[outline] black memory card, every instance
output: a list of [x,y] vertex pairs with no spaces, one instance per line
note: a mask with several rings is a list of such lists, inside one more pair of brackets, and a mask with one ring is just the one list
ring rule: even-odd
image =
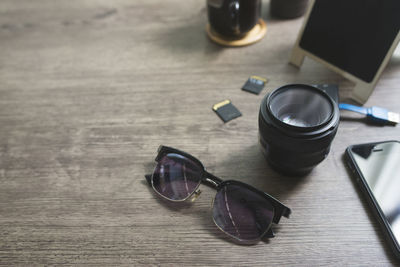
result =
[[221,102],[214,105],[213,108],[213,109],[217,114],[224,122],[225,123],[242,115],[240,111],[232,104],[230,100],[225,100]]
[[264,86],[267,82],[267,79],[257,76],[251,76],[246,82],[241,89],[255,94],[258,94],[263,90]]

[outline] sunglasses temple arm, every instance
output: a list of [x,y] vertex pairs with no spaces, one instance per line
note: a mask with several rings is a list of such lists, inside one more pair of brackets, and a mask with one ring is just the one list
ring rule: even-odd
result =
[[281,210],[282,208],[281,215],[282,216],[283,216],[287,218],[289,218],[291,213],[291,209],[282,204]]
[[273,217],[273,222],[276,224],[278,224],[280,220],[281,217],[283,216],[287,218],[289,218],[290,214],[291,214],[291,210],[287,207],[282,204],[278,207],[276,207],[275,214],[274,219]]
[[291,213],[291,209],[286,206],[279,201],[273,197],[266,193],[265,193],[269,199],[272,203],[275,208],[275,215],[273,219],[274,224],[278,224],[280,220],[281,217],[283,216],[287,218],[289,218]]
[[146,174],[145,177],[149,185],[151,185],[151,179],[152,175],[150,174]]

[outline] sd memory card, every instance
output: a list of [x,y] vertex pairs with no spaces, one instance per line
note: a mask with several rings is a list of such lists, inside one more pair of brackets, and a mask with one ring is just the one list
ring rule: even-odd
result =
[[246,82],[241,89],[255,94],[259,94],[263,89],[268,80],[264,78],[257,76],[251,76]]
[[223,101],[214,105],[213,108],[213,109],[217,114],[224,122],[225,123],[242,115],[240,111],[232,104],[230,100],[227,100]]

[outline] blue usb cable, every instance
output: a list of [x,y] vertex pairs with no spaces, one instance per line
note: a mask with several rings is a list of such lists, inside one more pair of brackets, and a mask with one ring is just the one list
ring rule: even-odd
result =
[[395,125],[399,123],[400,119],[400,117],[398,113],[391,112],[386,109],[379,107],[374,106],[372,107],[364,107],[343,103],[339,103],[339,109],[342,110],[347,110],[359,113],[364,114],[366,115],[368,119],[375,123],[382,124],[390,124]]

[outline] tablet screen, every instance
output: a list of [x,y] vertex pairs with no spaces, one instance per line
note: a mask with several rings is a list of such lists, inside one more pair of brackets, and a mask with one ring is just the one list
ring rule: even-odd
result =
[[400,29],[400,0],[316,0],[300,41],[300,47],[339,68],[351,74],[368,83],[373,80],[388,51],[392,45]]

